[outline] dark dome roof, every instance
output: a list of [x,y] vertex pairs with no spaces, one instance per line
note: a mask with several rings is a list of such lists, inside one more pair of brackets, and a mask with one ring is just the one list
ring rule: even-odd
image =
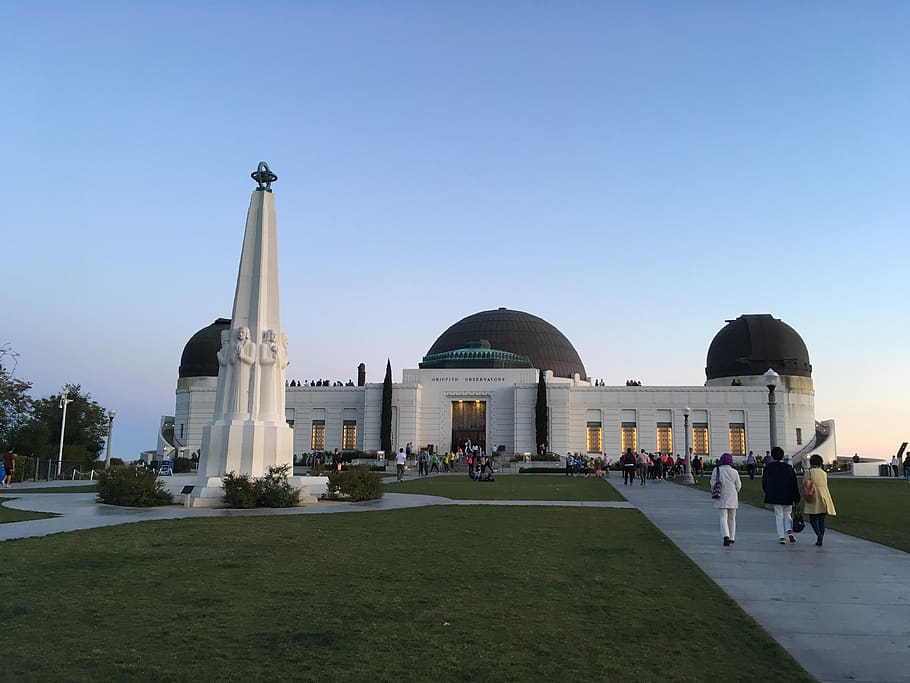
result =
[[729,377],[760,375],[771,367],[780,375],[811,377],[811,366],[807,348],[803,340],[793,328],[768,314],[741,315],[737,320],[730,321],[716,334],[708,350],[706,365],[707,380]]
[[217,377],[219,368],[217,353],[221,347],[221,332],[230,328],[231,319],[218,318],[210,325],[196,332],[189,340],[184,348],[178,373],[178,378],[193,377]]
[[[575,373],[586,379],[586,372],[579,355],[566,337],[556,328],[545,320],[525,312],[501,308],[472,314],[455,323],[442,333],[427,353],[427,358],[434,355],[469,348],[472,342],[488,341],[490,349],[528,357],[533,367],[542,370],[551,370],[555,376],[570,377]],[[478,367],[475,365],[457,365],[447,364],[446,367]],[[432,367],[421,362],[420,367]]]

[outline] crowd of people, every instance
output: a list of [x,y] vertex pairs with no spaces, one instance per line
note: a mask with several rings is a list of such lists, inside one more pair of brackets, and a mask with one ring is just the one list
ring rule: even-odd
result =
[[351,378],[346,383],[339,380],[332,382],[326,379],[312,380],[305,380],[302,382],[298,380],[285,380],[285,386],[290,388],[297,387],[341,387],[345,386],[350,387],[356,386]]
[[[685,463],[683,457],[677,453],[675,457],[671,454],[658,452],[652,454],[643,449],[637,454],[629,447],[620,459],[620,468],[623,474],[623,485],[632,485],[637,480],[641,486],[647,485],[648,481],[663,480],[676,476],[684,471]],[[704,470],[704,461],[701,455],[695,455],[690,462],[691,470],[694,476],[700,477]]]

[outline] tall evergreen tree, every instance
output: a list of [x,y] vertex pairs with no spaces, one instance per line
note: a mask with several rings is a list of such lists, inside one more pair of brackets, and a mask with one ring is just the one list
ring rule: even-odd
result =
[[386,457],[389,457],[392,451],[392,374],[390,360],[387,359],[387,366],[383,386],[381,414],[381,422],[380,435],[381,449],[386,453]]
[[536,446],[543,444],[549,451],[547,392],[546,388],[545,371],[540,369],[537,394],[536,407]]

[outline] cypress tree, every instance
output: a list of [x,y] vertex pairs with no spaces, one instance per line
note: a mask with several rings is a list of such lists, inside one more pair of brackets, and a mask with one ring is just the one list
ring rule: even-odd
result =
[[381,425],[380,434],[381,448],[385,453],[387,458],[392,454],[392,444],[391,440],[392,432],[392,374],[390,360],[387,359],[387,366],[383,386],[381,414]]
[[540,370],[537,394],[536,407],[536,442],[535,446],[539,447],[540,444],[544,444],[548,451],[548,419],[547,396],[545,375],[545,371]]

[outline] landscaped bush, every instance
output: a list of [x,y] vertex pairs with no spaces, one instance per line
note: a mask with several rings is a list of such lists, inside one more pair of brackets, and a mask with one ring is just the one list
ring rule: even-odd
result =
[[355,502],[380,499],[383,494],[381,479],[380,475],[370,471],[370,467],[366,465],[361,465],[339,472],[332,472],[328,474],[328,492],[330,496],[339,496]]
[[97,492],[97,502],[122,506],[145,507],[166,505],[174,503],[172,497],[163,487],[162,483],[153,471],[140,470],[135,465],[125,466],[116,466],[112,464],[108,469],[102,470],[98,477]]
[[182,473],[189,473],[191,470],[191,466],[192,462],[191,459],[183,457],[177,457],[174,461],[174,467],[173,472],[177,474]]
[[288,477],[290,468],[287,464],[281,466],[268,468],[266,475],[257,482],[259,486],[259,496],[257,502],[258,506],[275,508],[284,507],[293,507],[298,505],[300,501],[300,491],[289,484]]
[[559,474],[564,473],[564,469],[557,467],[523,467],[519,468],[519,473],[527,473],[550,474]]
[[278,467],[269,467],[266,474],[262,479],[255,480],[248,475],[231,472],[223,477],[224,495],[224,502],[228,507],[248,509],[256,507],[293,507],[298,505],[300,501],[300,492],[288,482],[289,466],[285,465]]
[[223,477],[224,501],[227,506],[233,508],[250,509],[256,507],[259,492],[257,482],[248,475],[244,474],[237,474],[233,471]]

